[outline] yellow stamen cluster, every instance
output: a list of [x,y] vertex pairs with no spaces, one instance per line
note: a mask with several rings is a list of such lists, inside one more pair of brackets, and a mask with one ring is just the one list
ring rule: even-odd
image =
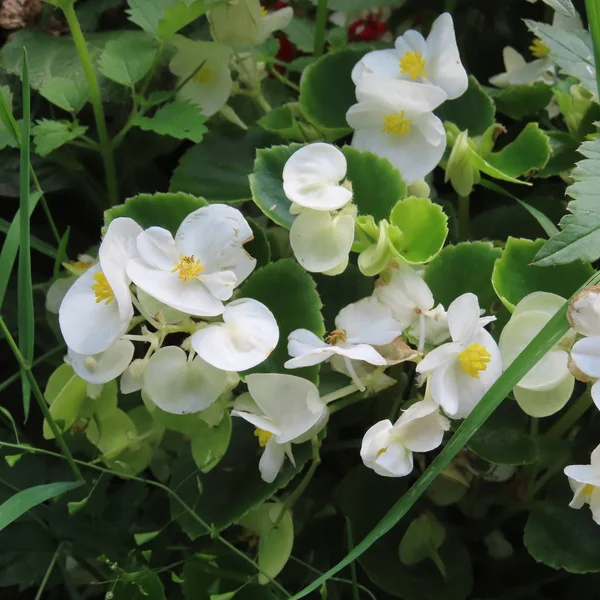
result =
[[261,15],[263,18],[268,15],[268,9],[263,6],[260,7]]
[[343,342],[347,341],[347,335],[345,330],[335,330],[325,337],[325,342],[332,345],[336,345]]
[[479,344],[475,343],[469,346],[462,352],[458,355],[458,359],[461,370],[473,378],[480,378],[480,372],[485,371],[491,361],[491,355],[486,348]]
[[595,488],[596,487],[590,484],[588,484],[583,488],[582,493],[584,495],[590,495],[594,490]]
[[425,70],[426,66],[426,61],[423,57],[422,52],[416,50],[414,51],[406,51],[403,57],[399,61],[400,69],[402,74],[408,74],[413,81],[421,77],[427,77]]
[[214,73],[212,69],[206,65],[204,65],[195,73],[192,79],[197,83],[206,84],[210,83],[213,79]]
[[114,293],[102,270],[94,275],[95,284],[90,287],[95,292],[96,304],[104,301],[106,305],[110,304],[114,298]]
[[377,452],[376,456],[378,457],[385,453],[386,452],[388,448],[386,447],[380,448]]
[[405,135],[409,133],[411,129],[412,119],[405,118],[405,112],[401,111],[400,113],[393,113],[383,117],[384,123],[381,132],[393,135]]
[[178,278],[182,281],[186,282],[198,278],[201,272],[205,270],[205,268],[201,263],[200,259],[195,259],[194,255],[188,256],[180,255],[180,259],[178,263],[175,263],[175,267],[171,272],[173,273],[178,272]]
[[257,428],[256,427],[254,434],[258,439],[259,447],[264,448],[273,435],[271,432]]
[[529,48],[533,56],[537,58],[542,58],[548,55],[550,51],[548,47],[538,38],[535,38]]

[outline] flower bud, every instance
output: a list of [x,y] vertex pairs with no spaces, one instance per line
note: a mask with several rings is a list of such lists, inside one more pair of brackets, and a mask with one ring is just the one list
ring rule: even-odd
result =
[[414,196],[418,198],[430,198],[431,191],[430,187],[425,180],[418,180],[411,183],[408,187],[408,193],[410,196]]
[[595,336],[600,335],[600,286],[592,286],[585,289],[578,293],[570,300],[567,312],[567,318],[572,327],[580,334],[588,336]]
[[453,187],[459,196],[465,197],[470,195],[475,184],[479,183],[480,179],[480,174],[473,162],[472,156],[473,150],[467,132],[461,132],[457,138],[450,155],[446,168],[445,181],[450,181]]
[[258,0],[232,0],[218,5],[211,9],[207,14],[210,25],[211,35],[214,40],[230,46],[246,46],[254,44],[259,32],[259,25],[261,18],[261,8]]
[[358,261],[358,265],[361,272],[366,276],[374,276],[378,274],[386,268],[392,256],[389,239],[389,229],[397,230],[397,228],[391,225],[385,220],[380,220],[379,227],[377,234],[377,242],[369,247],[360,254]]

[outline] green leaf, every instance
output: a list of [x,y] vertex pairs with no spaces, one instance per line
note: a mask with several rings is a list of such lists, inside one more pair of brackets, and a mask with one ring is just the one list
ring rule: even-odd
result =
[[584,142],[578,151],[587,158],[577,164],[576,168],[572,171],[571,176],[575,181],[567,190],[567,194],[575,199],[568,204],[567,210],[571,213],[562,218],[559,224],[562,231],[553,237],[543,246],[535,257],[535,265],[540,266],[563,265],[578,260],[593,262],[600,258],[600,136],[590,141]]
[[254,220],[246,216],[246,219],[252,229],[253,239],[244,245],[245,251],[257,260],[257,266],[260,267],[264,266],[270,262],[271,258],[271,250],[269,241],[267,235],[266,230],[262,227]]
[[171,4],[173,0],[128,0],[129,9],[127,11],[130,20],[147,32],[153,35],[157,35],[159,22],[162,18],[167,7]]
[[411,197],[397,203],[390,214],[390,223],[401,231],[399,237],[390,227],[390,240],[397,255],[412,264],[421,264],[431,261],[441,250],[448,234],[447,218],[440,205],[432,203],[430,199]]
[[137,546],[141,546],[156,538],[161,532],[160,530],[156,531],[140,533],[134,533],[134,539]]
[[101,73],[106,77],[122,85],[132,87],[146,76],[151,68],[157,53],[157,47],[155,41],[149,38],[136,39],[126,37],[107,42],[99,59],[98,66]]
[[290,42],[299,50],[305,53],[311,53],[314,51],[316,26],[315,22],[310,19],[295,16],[286,27],[282,30],[286,35]]
[[526,85],[512,86],[500,89],[489,89],[487,90],[494,100],[498,111],[516,120],[520,120],[544,110],[550,102],[553,96],[552,87],[542,82],[537,82],[532,85]]
[[469,442],[469,448],[482,458],[493,464],[504,465],[518,465],[531,464],[537,461],[539,457],[539,449],[536,439],[527,431],[529,419],[516,403],[507,398],[488,420],[475,434]]
[[556,11],[566,16],[571,17],[577,17],[577,12],[575,8],[572,3],[572,0],[543,0],[545,3]]
[[470,138],[481,135],[494,123],[495,117],[495,108],[492,100],[472,74],[469,78],[469,86],[466,92],[460,97],[454,100],[446,101],[436,112],[437,116],[444,121],[448,121],[453,123],[462,131],[468,130]]
[[[301,266],[291,259],[284,259],[256,270],[240,288],[240,297],[254,298],[267,306],[274,315],[279,327],[279,344],[265,361],[247,373],[253,372],[264,373],[290,373],[283,365],[289,358],[287,350],[287,338],[292,331],[301,328],[307,329],[320,337],[325,333],[321,310],[322,305],[313,279]],[[318,366],[294,370],[293,374],[304,377],[316,383],[318,379]]]
[[201,113],[200,108],[196,105],[186,101],[177,101],[161,106],[152,117],[138,115],[133,120],[134,125],[146,131],[153,131],[161,135],[167,135],[179,139],[188,139],[197,143],[201,142],[207,130],[204,124],[207,118]]
[[89,93],[87,85],[84,79],[78,80],[73,80],[66,77],[57,76],[49,80],[40,87],[39,93],[50,102],[66,111],[76,114],[80,111],[89,99]]
[[592,572],[600,572],[600,537],[591,516],[588,505],[578,510],[573,509],[568,506],[568,500],[565,496],[563,503],[559,504],[548,502],[536,502],[526,524],[524,534],[524,543],[528,551],[535,560],[543,563],[553,568],[580,574]]
[[75,125],[67,121],[56,121],[45,119],[36,122],[35,126],[32,130],[36,153],[42,156],[46,156],[63,145],[76,139],[87,132],[87,127],[83,126]]
[[225,454],[230,443],[232,427],[232,418],[226,411],[221,421],[216,427],[210,427],[202,421],[191,441],[191,450],[194,461],[201,472],[207,473],[217,465]]
[[304,115],[320,130],[324,132],[328,140],[335,140],[352,132],[346,121],[346,112],[352,105],[356,103],[355,86],[351,78],[351,71],[358,61],[368,52],[374,49],[370,46],[360,44],[360,47],[349,48],[324,55],[304,70],[301,81],[300,102]]
[[556,131],[547,131],[552,152],[549,160],[545,167],[536,173],[536,177],[542,178],[552,177],[572,170],[574,164],[582,157],[578,154],[579,145],[579,141],[566,132]]
[[122,572],[117,580],[113,592],[113,600],[166,600],[164,587],[157,573],[148,569],[144,569],[133,573]]
[[538,250],[544,245],[544,240],[536,240],[520,239],[509,237],[501,258],[495,263],[492,279],[492,283],[497,294],[507,308],[512,311],[518,302],[531,293],[538,291],[554,293],[566,298],[570,297],[594,272],[591,265],[580,262],[550,267],[531,266]]
[[546,24],[525,19],[525,23],[531,32],[544,43],[550,51],[550,57],[560,68],[566,74],[579,79],[582,85],[593,95],[597,98],[596,72],[594,62],[592,37],[587,30],[566,31]]
[[257,150],[278,142],[279,138],[260,129],[251,129],[246,132],[229,135],[221,131],[207,134],[201,144],[194,146],[185,152],[173,174],[170,183],[170,192],[184,192],[206,198],[210,202],[241,202],[252,198],[248,177],[252,171]]
[[163,40],[167,40],[173,36],[178,31],[205,13],[210,7],[210,3],[203,0],[196,0],[191,2],[184,0],[179,0],[178,2],[172,3],[164,10],[164,14],[160,19],[158,23],[157,32],[158,37]]
[[128,199],[122,204],[105,211],[104,216],[105,227],[114,219],[118,217],[130,217],[144,228],[159,226],[164,228],[175,234],[179,226],[188,214],[202,207],[207,206],[207,202],[202,198],[196,197],[183,193],[159,193],[152,194],[141,194]]
[[290,103],[283,106],[275,108],[266,114],[258,120],[258,124],[266,130],[279,135],[282,137],[291,141],[303,141],[304,137],[297,119],[300,113],[299,105],[296,103]]
[[444,542],[446,534],[445,529],[432,513],[426,512],[412,521],[401,540],[399,548],[399,557],[401,562],[406,566],[410,566],[418,564],[431,557]]
[[137,433],[135,425],[129,416],[122,410],[117,409],[107,416],[101,419],[97,417],[90,421],[86,430],[86,435],[89,441],[99,449],[104,460],[113,460],[122,452],[128,449],[137,436]]
[[490,242],[463,242],[455,246],[447,246],[440,253],[429,265],[425,272],[424,278],[433,293],[436,302],[442,303],[447,309],[451,302],[464,293],[471,292],[478,296],[480,306],[488,310],[497,298],[491,283],[491,278],[495,262],[501,255],[501,249],[493,247]]
[[33,487],[23,490],[11,497],[0,506],[0,530],[2,530],[32,508],[50,499],[77,488],[84,484],[81,482],[56,482],[54,483],[46,484]]

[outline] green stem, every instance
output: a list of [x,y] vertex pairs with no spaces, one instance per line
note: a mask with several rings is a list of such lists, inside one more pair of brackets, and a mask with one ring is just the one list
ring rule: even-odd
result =
[[596,76],[599,98],[600,96],[600,0],[586,0],[586,9],[590,31],[593,39],[595,63],[596,65]]
[[34,600],[41,600],[42,596],[48,581],[54,569],[63,547],[64,542],[61,542],[57,547],[55,552],[41,582],[36,594]]
[[322,397],[322,401],[326,404],[330,404],[329,403],[352,394],[358,390],[357,386],[354,384],[349,384],[349,385],[328,394]]
[[[308,486],[321,462],[319,451],[319,441],[317,437],[311,439],[312,449],[312,464],[300,483],[285,501],[285,504],[288,510],[292,510],[291,509],[302,495]],[[283,510],[280,519],[281,519],[284,512]]]
[[296,92],[300,92],[300,87],[296,84],[283,75],[274,67],[268,69],[270,74],[276,78],[283,84],[289,87]]
[[72,2],[63,6],[63,11],[71,33],[88,86],[98,134],[99,143],[104,165],[107,188],[110,206],[115,206],[118,202],[118,192],[116,170],[106,123],[105,115],[98,81],[85,39]]
[[8,328],[4,320],[0,316],[0,331],[4,336],[10,348],[18,362],[29,383],[43,415],[47,421],[63,454],[75,476],[78,481],[86,482],[78,467],[69,449],[64,440],[61,432],[49,411],[48,406],[33,374],[30,365],[26,362]]
[[590,392],[588,390],[578,398],[551,428],[544,434],[544,440],[553,440],[562,437],[585,413],[592,406],[592,400]]
[[470,196],[458,196],[458,211],[459,233],[460,240],[463,241],[468,240],[469,236],[470,214]]
[[327,0],[318,0],[317,9],[315,31],[314,54],[317,58],[322,55],[324,51],[328,11]]

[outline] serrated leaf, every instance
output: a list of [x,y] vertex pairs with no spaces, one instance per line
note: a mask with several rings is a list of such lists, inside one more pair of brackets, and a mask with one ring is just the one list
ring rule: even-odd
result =
[[75,80],[64,77],[54,77],[41,86],[38,92],[50,102],[66,111],[76,114],[81,110],[89,98],[89,94],[87,84],[84,79],[79,80]]
[[436,111],[437,116],[444,121],[448,121],[453,123],[462,131],[468,130],[470,138],[481,135],[494,123],[495,115],[495,109],[493,101],[472,74],[469,78],[469,86],[466,92],[460,97],[454,100],[447,101],[439,107]]
[[532,33],[543,42],[550,51],[550,57],[561,69],[565,73],[580,80],[581,84],[593,95],[597,98],[598,94],[596,80],[596,72],[593,51],[593,42],[590,33],[586,30],[567,31],[545,24],[525,19],[525,23]]
[[195,210],[208,204],[203,198],[196,197],[183,193],[158,193],[152,194],[143,194],[127,199],[124,204],[112,208],[104,212],[104,223],[106,227],[116,217],[130,217],[143,227],[160,226],[175,234],[179,226],[186,216]]
[[99,59],[98,66],[101,73],[109,79],[126,86],[133,86],[147,75],[151,68],[157,52],[156,42],[150,38],[136,39],[125,37],[120,39],[109,41],[106,45]]
[[[313,279],[301,266],[291,259],[284,259],[256,270],[240,288],[238,296],[253,298],[265,304],[274,315],[279,327],[279,343],[267,359],[249,372],[270,373],[290,373],[283,365],[289,358],[287,350],[287,338],[292,331],[302,328],[307,329],[320,337],[325,333],[323,319],[320,310],[322,305]],[[293,370],[295,375],[304,377],[316,383],[318,379],[318,367]]]
[[526,85],[512,86],[500,89],[489,89],[488,93],[491,95],[495,102],[498,111],[516,120],[520,120],[528,116],[534,115],[546,108],[552,99],[553,94],[551,85],[541,82],[537,82],[532,85]]
[[114,600],[166,600],[164,587],[158,574],[148,569],[144,569],[133,573],[122,572],[116,582],[112,591]]
[[541,0],[546,4],[552,8],[556,11],[566,16],[571,17],[577,17],[577,12],[575,8],[572,3],[572,0]]
[[170,5],[165,10],[163,15],[159,20],[157,30],[157,34],[160,39],[165,40],[170,38],[181,29],[205,13],[209,8],[210,3],[203,0],[195,0],[191,1],[187,0],[180,1]]
[[275,108],[266,114],[258,120],[258,124],[266,130],[277,134],[291,141],[304,141],[304,137],[301,129],[298,123],[297,116],[300,111],[298,103],[294,103]]
[[306,53],[311,53],[314,51],[316,26],[315,22],[311,19],[299,17],[294,17],[290,22],[283,30],[291,43],[299,50]]
[[166,8],[172,3],[172,0],[128,0],[129,8],[127,11],[130,20],[147,32],[153,35],[157,35],[158,26],[159,22],[163,16]]
[[358,61],[368,52],[374,49],[370,46],[362,45],[358,48],[349,48],[325,55],[309,66],[304,70],[301,81],[300,102],[304,115],[320,130],[324,132],[328,140],[335,140],[352,132],[346,121],[346,112],[352,105],[356,103],[355,86],[351,78],[351,71]]
[[512,311],[518,302],[531,293],[541,291],[553,293],[568,299],[594,272],[592,266],[578,261],[570,264],[547,267],[532,266],[532,262],[537,252],[544,245],[544,240],[538,240],[518,239],[509,237],[501,257],[495,264],[492,279],[492,283],[497,294],[507,308]]
[[600,136],[592,140],[584,142],[578,151],[587,158],[577,164],[571,175],[575,182],[567,190],[567,194],[575,199],[568,204],[567,209],[571,214],[567,214],[559,223],[561,231],[547,242],[540,250],[535,257],[535,265],[540,266],[563,265],[578,260],[593,262],[600,257]]
[[197,143],[201,141],[207,130],[204,124],[207,119],[201,112],[198,106],[189,102],[183,101],[176,101],[165,105],[158,109],[152,118],[139,115],[133,120],[133,124],[142,129],[148,131],[153,131],[161,135],[167,135],[179,139],[188,139]]
[[464,293],[471,292],[478,296],[481,308],[488,309],[497,298],[491,283],[492,273],[496,259],[500,257],[501,250],[492,246],[490,242],[465,242],[454,246],[446,246],[427,267],[424,278],[432,291],[436,302],[441,303],[447,308],[451,302]]
[[75,140],[87,131],[87,127],[73,124],[67,121],[56,121],[44,119],[37,122],[32,129],[33,138],[36,153],[42,156],[46,156],[71,141]]

